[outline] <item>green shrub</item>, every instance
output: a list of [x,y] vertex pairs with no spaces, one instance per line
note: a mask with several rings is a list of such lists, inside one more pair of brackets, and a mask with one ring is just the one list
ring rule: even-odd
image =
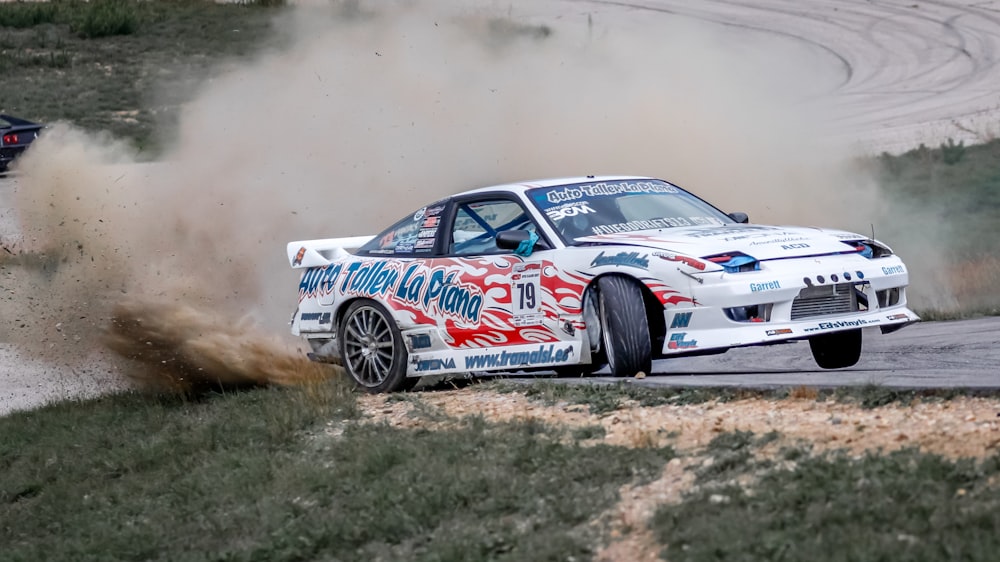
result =
[[0,53],[0,72],[7,71],[11,71],[16,68],[65,68],[71,65],[71,59],[69,55],[65,50],[53,51],[45,53],[32,53],[20,50],[17,50]]
[[139,19],[136,2],[128,0],[94,0],[87,7],[79,18],[71,26],[74,32],[84,38],[96,38],[120,35],[129,35],[135,32]]
[[953,165],[961,161],[965,153],[965,148],[964,141],[960,141],[957,145],[952,138],[947,138],[947,144],[941,142],[940,149],[942,156],[943,162],[948,165]]
[[28,28],[47,23],[54,23],[57,16],[57,5],[49,2],[26,2],[18,1],[9,3],[0,3],[0,27],[21,28]]

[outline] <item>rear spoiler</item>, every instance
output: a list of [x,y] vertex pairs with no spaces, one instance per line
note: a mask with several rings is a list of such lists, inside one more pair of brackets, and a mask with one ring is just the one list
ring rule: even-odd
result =
[[349,255],[348,250],[353,250],[359,248],[374,238],[374,236],[359,236],[351,237],[298,241],[288,243],[286,250],[291,267],[295,269],[324,266],[339,258]]

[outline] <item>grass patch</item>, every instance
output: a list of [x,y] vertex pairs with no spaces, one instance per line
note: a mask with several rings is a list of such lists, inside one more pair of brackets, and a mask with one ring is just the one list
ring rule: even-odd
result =
[[0,27],[16,28],[20,29],[32,27],[48,23],[54,23],[58,16],[59,5],[54,2],[29,2],[17,1],[0,4]]
[[600,425],[586,425],[588,426],[579,427],[572,430],[572,437],[576,440],[581,441],[595,439],[602,439],[606,436],[606,431],[604,427]]
[[952,461],[906,449],[886,455],[869,454],[857,460],[840,453],[799,460],[794,468],[767,471],[749,491],[736,485],[704,486],[688,495],[681,504],[660,507],[650,524],[661,543],[670,545],[663,555],[672,560],[984,560],[994,560],[1000,544],[999,490],[988,482],[1000,474],[1000,464],[995,457],[979,464],[971,460]]
[[663,405],[692,405],[710,402],[727,402],[752,399],[769,400],[801,399],[821,401],[833,400],[837,402],[854,404],[868,409],[897,404],[906,406],[916,401],[941,401],[965,397],[1000,398],[1000,389],[953,388],[949,389],[900,389],[873,384],[832,388],[788,387],[769,389],[754,389],[723,387],[658,387],[642,386],[630,383],[602,384],[583,384],[561,383],[541,379],[527,383],[516,383],[505,381],[488,382],[474,386],[480,390],[507,393],[516,392],[547,405],[555,405],[561,402],[588,406],[592,414],[601,415],[628,406],[653,407]]
[[718,479],[727,479],[751,469],[753,457],[751,446],[754,442],[754,433],[747,431],[723,432],[711,440],[706,448],[707,453],[711,455],[710,459],[697,469],[697,482],[702,483]]
[[140,4],[134,0],[91,0],[78,18],[71,23],[71,29],[80,36],[89,39],[122,35],[129,35],[135,32],[139,22],[139,14]]
[[191,99],[202,79],[266,49],[282,46],[287,38],[276,33],[273,19],[284,10],[282,2],[219,3],[197,0],[156,1],[100,0],[85,2],[73,0],[44,3],[0,3],[0,89],[3,112],[39,122],[68,121],[85,130],[110,132],[113,136],[133,142],[148,159],[156,157],[161,146],[174,132],[181,105]]
[[516,392],[549,405],[566,402],[588,406],[592,414],[599,415],[613,411],[632,403],[645,407],[647,406],[697,404],[713,401],[725,402],[745,398],[770,395],[771,391],[758,391],[719,387],[646,387],[623,382],[614,384],[577,384],[552,382],[541,379],[527,384],[502,381],[488,382],[475,387],[482,390],[504,393]]
[[655,478],[673,455],[672,450],[577,446],[560,431],[537,422],[494,424],[470,417],[449,431],[406,430],[357,423],[353,395],[335,383],[327,392],[265,389],[211,396],[192,401],[124,395],[57,405],[0,418],[0,536],[5,560],[85,559],[368,560],[559,560],[588,558],[597,539],[591,520],[616,501],[621,485]]
[[959,398],[1000,398],[1000,389],[954,388],[930,389],[898,389],[872,384],[853,387],[840,387],[831,390],[827,389],[820,392],[820,397],[828,397],[839,402],[855,404],[863,408],[870,409],[890,405],[897,405],[908,406],[917,401],[927,402],[952,400]]

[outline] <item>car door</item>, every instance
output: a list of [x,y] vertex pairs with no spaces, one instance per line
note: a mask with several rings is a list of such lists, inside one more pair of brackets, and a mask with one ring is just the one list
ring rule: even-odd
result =
[[436,309],[444,341],[454,348],[496,347],[555,341],[559,339],[547,323],[545,310],[555,310],[551,291],[545,291],[544,268],[551,263],[548,249],[521,254],[497,248],[496,233],[507,230],[526,230],[544,236],[519,201],[501,193],[455,201],[447,226],[441,234],[441,257],[433,261],[432,267],[438,279],[430,293],[438,296],[440,304]]

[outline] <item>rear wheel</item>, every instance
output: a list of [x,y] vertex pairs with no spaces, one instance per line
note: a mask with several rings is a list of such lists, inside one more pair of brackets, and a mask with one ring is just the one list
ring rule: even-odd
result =
[[608,276],[598,279],[599,296],[598,301],[598,309],[602,330],[603,351],[612,375],[616,377],[629,377],[641,372],[648,374],[651,370],[652,350],[650,334],[642,291],[635,282],[621,276]]
[[815,361],[822,369],[833,369],[849,367],[854,365],[859,361],[862,345],[862,333],[861,329],[850,330],[814,336],[809,339],[810,347]]
[[412,388],[417,382],[417,378],[406,378],[407,354],[400,331],[387,311],[380,304],[366,300],[359,300],[350,305],[344,315],[339,327],[338,335],[340,350],[345,370],[360,387],[371,393],[390,392]]

